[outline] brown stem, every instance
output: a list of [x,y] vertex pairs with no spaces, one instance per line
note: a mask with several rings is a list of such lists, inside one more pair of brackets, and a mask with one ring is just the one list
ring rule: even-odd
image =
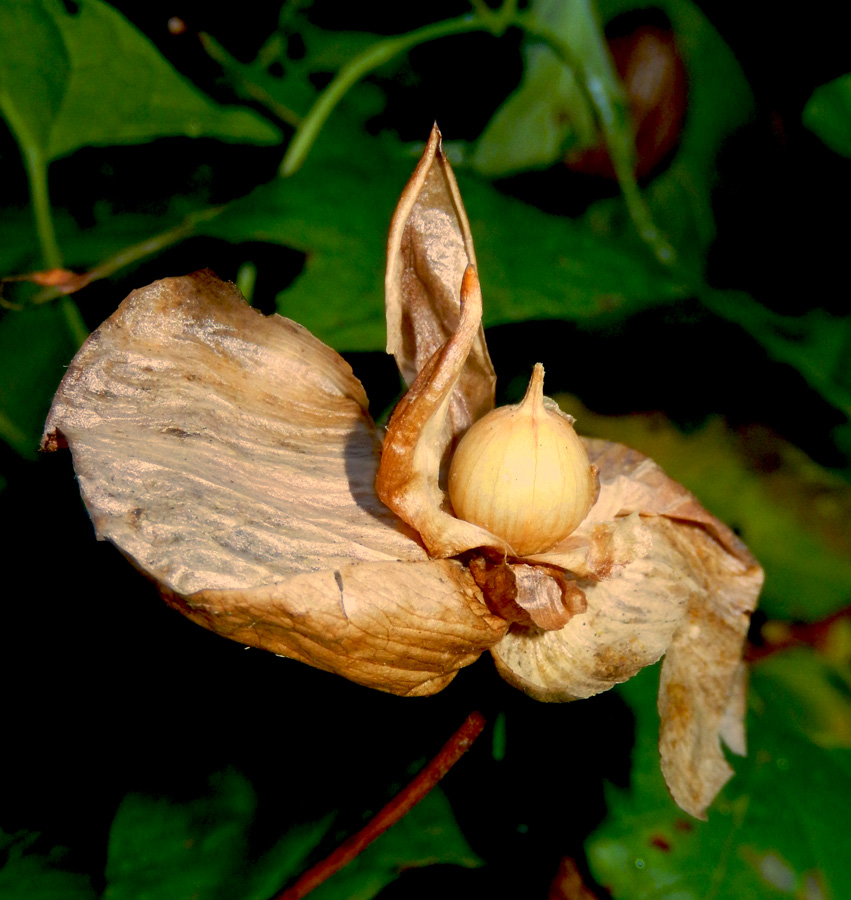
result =
[[851,617],[851,606],[837,611],[822,619],[811,623],[789,623],[768,621],[762,627],[763,644],[758,645],[748,644],[745,651],[745,659],[749,662],[756,662],[774,654],[798,646],[811,646],[817,649],[823,645],[836,622]]
[[295,883],[274,898],[274,900],[300,900],[354,859],[371,843],[406,814],[427,795],[470,747],[484,728],[485,720],[481,713],[473,710],[432,760],[419,772],[417,776],[375,815],[365,827],[349,838],[326,858],[302,874]]

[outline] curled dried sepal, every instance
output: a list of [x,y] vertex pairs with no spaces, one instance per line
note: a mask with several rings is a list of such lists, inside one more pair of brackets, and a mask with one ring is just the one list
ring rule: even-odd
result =
[[448,498],[440,483],[442,469],[450,442],[445,425],[450,399],[480,328],[482,300],[476,270],[468,265],[461,287],[461,317],[455,332],[445,345],[432,356],[395,409],[387,428],[376,485],[377,494],[386,505],[417,531],[431,556],[444,558],[457,555],[472,548],[486,546],[514,555],[509,544],[484,529],[456,518],[448,510]]
[[512,563],[505,559],[490,559],[485,556],[476,556],[469,561],[470,572],[483,592],[489,606],[503,618],[510,622],[547,630],[560,630],[575,615],[585,612],[587,605],[584,592],[564,570],[541,564]]
[[[421,160],[403,192],[394,214],[389,235],[385,291],[387,327],[387,352],[393,354],[406,384],[410,386],[427,363],[457,330],[460,314],[459,301],[462,278],[468,265],[477,266],[469,223],[455,178],[441,145],[441,133],[435,124]],[[493,407],[496,377],[488,353],[482,328],[480,324],[470,342],[470,352],[462,367],[448,407],[446,425],[450,438],[463,433],[477,419]]]
[[435,692],[504,633],[505,623],[489,612],[471,575],[457,563],[430,561],[410,531],[374,495],[378,443],[362,387],[343,359],[294,322],[250,309],[237,290],[206,271],[182,278],[166,279],[132,293],[78,352],[58,391],[45,429],[44,449],[70,446],[83,497],[100,538],[111,541],[156,583],[166,600],[208,628],[236,640],[294,658],[381,690],[409,695]]

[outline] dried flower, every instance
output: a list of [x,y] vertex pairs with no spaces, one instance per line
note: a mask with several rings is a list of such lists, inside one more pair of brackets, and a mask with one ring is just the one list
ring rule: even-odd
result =
[[364,391],[344,360],[294,322],[250,309],[236,290],[207,272],[159,281],[130,295],[79,351],[58,391],[45,428],[44,449],[70,446],[84,499],[100,539],[110,540],[155,582],[166,602],[216,633],[338,674],[364,685],[407,696],[433,694],[488,648],[505,679],[539,700],[566,700],[591,696],[629,678],[664,655],[659,698],[662,768],[677,804],[699,818],[731,773],[719,743],[744,753],[744,671],[740,651],[763,578],[760,568],[737,537],[648,459],[622,445],[584,440],[588,458],[599,469],[600,497],[576,529],[544,552],[519,557],[506,538],[453,516],[445,488],[448,463],[458,439],[492,408],[495,379],[481,327],[481,302],[469,225],[436,128],[394,215],[389,244],[387,283],[388,346],[411,388],[394,412],[383,444],[369,417]]

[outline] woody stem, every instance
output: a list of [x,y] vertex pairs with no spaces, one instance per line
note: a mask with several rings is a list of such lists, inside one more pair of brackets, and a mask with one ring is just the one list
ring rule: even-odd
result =
[[273,900],[300,900],[358,856],[364,849],[406,814],[428,794],[471,746],[484,728],[485,720],[480,712],[473,710],[441,749],[407,786],[403,789],[376,814],[365,827],[350,837],[326,858],[302,874],[295,883],[276,896]]

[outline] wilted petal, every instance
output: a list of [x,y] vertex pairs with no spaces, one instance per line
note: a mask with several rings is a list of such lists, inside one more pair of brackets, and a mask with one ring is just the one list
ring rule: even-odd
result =
[[[100,538],[112,541],[178,605],[174,598],[204,595],[205,625],[250,643],[259,643],[233,627],[231,611],[250,607],[253,631],[267,635],[259,644],[346,675],[341,657],[333,666],[322,652],[311,659],[311,649],[325,640],[305,622],[325,621],[331,609],[339,620],[332,633],[372,659],[375,634],[345,617],[334,572],[379,563],[373,574],[380,579],[427,556],[412,534],[374,495],[378,444],[361,386],[344,360],[298,325],[278,316],[266,317],[249,307],[236,289],[206,272],[184,278],[166,279],[131,294],[80,350],[58,391],[45,431],[44,448],[70,446],[84,499]],[[489,638],[462,624],[471,614],[460,608],[457,623],[444,603],[445,621],[435,626],[434,653],[445,647],[444,669],[436,662],[412,666],[431,685],[482,649]],[[264,604],[263,597],[295,597],[287,582],[297,579],[317,605],[316,619],[299,620],[283,601]],[[386,590],[377,582],[374,621],[406,634],[408,606],[396,602],[381,606]],[[417,590],[447,594],[445,566],[427,563],[417,567]],[[388,674],[376,686],[405,693],[417,692],[414,675],[395,682]],[[464,583],[472,607],[479,592],[469,575]],[[281,640],[280,632],[301,629],[298,641]],[[351,574],[351,584],[363,584],[367,576]],[[387,654],[373,658],[376,666],[386,666]],[[487,622],[484,605],[478,623]],[[389,646],[382,632],[377,642]]]
[[733,773],[721,749],[721,737],[735,753],[745,754],[744,728],[746,671],[742,658],[743,642],[763,579],[762,569],[730,554],[719,553],[713,537],[701,527],[682,525],[676,530],[682,553],[692,571],[702,573],[703,589],[692,597],[687,613],[668,650],[662,668],[659,693],[659,710],[661,719],[660,748],[663,772],[674,799],[684,810],[699,818],[706,818],[706,808]]
[[433,694],[447,685],[461,667],[468,665],[503,635],[508,624],[488,611],[475,584],[466,569],[455,561],[396,563],[365,563],[332,571],[299,575],[283,582],[241,591],[203,591],[181,598],[165,598],[194,621],[235,640],[293,658],[373,688],[400,695],[419,696]]
[[[476,264],[470,228],[454,175],[442,149],[440,132],[435,124],[422,158],[402,194],[394,214],[389,235],[386,280],[387,352],[394,355],[406,384],[410,386],[429,360],[458,329],[461,281],[467,266]],[[451,397],[446,425],[451,436],[457,436],[493,407],[495,376],[480,324],[471,342],[471,348]]]
[[670,538],[671,523],[662,518],[643,519],[635,515],[598,526],[589,539],[587,556],[611,560],[605,577],[597,579],[587,570],[578,574],[577,583],[586,596],[586,611],[572,617],[561,630],[551,631],[515,626],[491,652],[502,677],[538,700],[561,701],[589,697],[628,679],[664,654],[681,620],[691,592],[697,589],[688,574],[681,569],[681,558]]

